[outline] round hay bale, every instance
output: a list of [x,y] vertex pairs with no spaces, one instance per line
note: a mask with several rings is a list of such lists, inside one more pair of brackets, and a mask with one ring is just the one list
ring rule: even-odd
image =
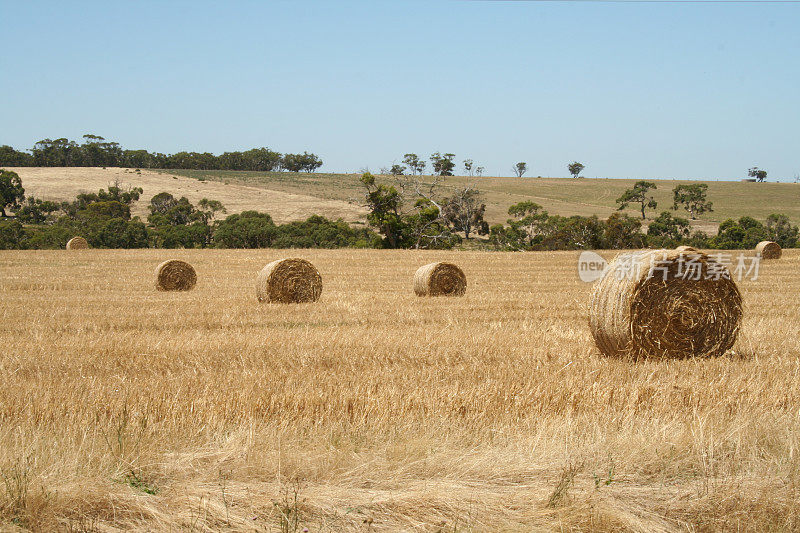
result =
[[679,252],[690,253],[699,253],[702,252],[698,249],[694,247],[686,245],[682,245],[675,248],[675,251]]
[[266,265],[258,274],[256,287],[257,297],[260,302],[298,303],[318,301],[322,291],[322,279],[317,269],[307,260],[296,258],[292,258],[273,261]]
[[88,249],[89,247],[88,242],[83,237],[74,237],[67,242],[66,247],[67,250],[75,250]]
[[701,252],[689,255],[682,251],[653,250],[622,254],[613,260],[602,279],[597,283],[592,292],[589,313],[589,326],[597,346],[604,355],[628,357],[635,360],[649,357],[662,358],[707,357],[722,355],[733,346],[739,331],[743,312],[742,297],[726,266]]
[[775,242],[771,241],[762,241],[756,246],[755,251],[764,259],[779,259],[782,254],[782,250],[779,244]]
[[156,279],[155,283],[158,290],[165,291],[184,291],[191,290],[196,284],[197,278],[195,270],[190,264],[180,260],[172,260],[163,261],[156,269],[155,275]]
[[466,289],[466,278],[462,270],[457,266],[451,263],[445,262],[438,262],[425,265],[419,268],[416,272],[414,278],[414,291],[419,296],[464,296]]

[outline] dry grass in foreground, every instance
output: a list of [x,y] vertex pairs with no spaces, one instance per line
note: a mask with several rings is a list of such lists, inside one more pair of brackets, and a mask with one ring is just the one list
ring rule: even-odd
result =
[[[93,251],[7,252],[0,253],[0,529],[95,531],[127,530],[246,531],[482,531],[515,530],[631,531],[800,530],[800,302],[800,253],[788,250],[782,260],[762,264],[760,280],[741,283],[746,309],[744,329],[732,355],[706,360],[629,363],[599,356],[591,341],[585,315],[590,286],[576,280],[576,253],[497,253],[382,251]],[[259,304],[255,297],[255,275],[265,264],[286,254],[310,259],[322,274],[325,288],[319,303],[294,305]],[[417,298],[411,285],[418,266],[438,260],[453,261],[465,271],[469,285],[464,298]],[[199,282],[191,293],[164,293],[153,289],[153,268],[170,257],[186,260],[196,268]]]

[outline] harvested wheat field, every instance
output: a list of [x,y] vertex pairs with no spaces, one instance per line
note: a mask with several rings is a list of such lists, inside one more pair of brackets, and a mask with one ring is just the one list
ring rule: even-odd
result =
[[[257,272],[266,264],[285,255],[282,251],[178,251],[173,255],[193,265],[201,282],[190,292],[153,291],[153,266],[163,260],[163,251],[86,251],[76,256],[62,251],[0,252],[0,529],[99,531],[127,530],[240,531],[634,531],[799,530],[800,517],[800,252],[787,250],[782,261],[762,263],[759,280],[738,283],[745,303],[742,330],[732,352],[709,359],[628,361],[600,356],[586,322],[591,286],[576,279],[577,252],[519,253],[293,250],[290,255],[312,261],[326,284],[318,303],[283,305],[257,302],[252,294]],[[419,265],[448,260],[461,266],[470,284],[464,298],[419,298],[408,288]]]

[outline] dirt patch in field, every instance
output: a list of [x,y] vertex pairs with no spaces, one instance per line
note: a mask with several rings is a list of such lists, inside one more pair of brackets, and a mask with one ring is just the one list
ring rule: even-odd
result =
[[205,198],[222,201],[229,214],[250,210],[255,210],[269,213],[276,223],[281,223],[305,219],[315,214],[334,219],[341,218],[349,222],[363,220],[366,212],[363,208],[341,200],[324,199],[315,196],[278,191],[234,183],[227,184],[216,181],[205,181],[173,175],[168,173],[119,168],[55,167],[48,168],[32,167],[4,167],[17,173],[22,180],[26,193],[43,199],[60,201],[74,199],[78,193],[96,192],[109,186],[117,180],[124,186],[141,187],[144,191],[140,200],[132,206],[132,213],[144,218],[148,215],[147,204],[154,195],[166,191],[178,198],[185,195],[195,205],[200,199]]

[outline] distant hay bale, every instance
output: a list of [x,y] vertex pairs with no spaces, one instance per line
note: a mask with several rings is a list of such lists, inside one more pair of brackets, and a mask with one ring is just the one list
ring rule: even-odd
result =
[[419,268],[416,272],[414,278],[414,291],[419,296],[439,296],[443,295],[452,296],[464,296],[466,289],[466,278],[462,270],[457,266],[451,263],[443,262],[438,262],[425,265]]
[[779,244],[775,242],[771,241],[762,241],[756,246],[755,251],[764,259],[779,259],[782,254],[782,250]]
[[694,247],[686,245],[682,245],[675,248],[675,251],[680,252],[682,252],[687,253],[685,252],[694,253],[700,253],[700,250]]
[[743,312],[742,297],[726,266],[701,252],[689,255],[684,252],[663,250],[651,250],[618,255],[609,266],[604,276],[592,290],[589,314],[589,326],[597,346],[604,355],[628,357],[635,360],[649,357],[663,358],[708,357],[722,355],[733,346],[739,331]]
[[319,300],[322,290],[322,279],[317,269],[307,260],[296,258],[273,261],[265,266],[258,274],[256,287],[257,297],[260,302],[296,303],[313,302]]
[[89,248],[88,242],[83,237],[74,237],[67,242],[66,247],[67,250],[80,250]]
[[156,289],[163,291],[184,291],[191,290],[196,284],[197,278],[195,270],[190,264],[180,260],[168,260],[161,263],[156,269],[155,275],[156,279]]

